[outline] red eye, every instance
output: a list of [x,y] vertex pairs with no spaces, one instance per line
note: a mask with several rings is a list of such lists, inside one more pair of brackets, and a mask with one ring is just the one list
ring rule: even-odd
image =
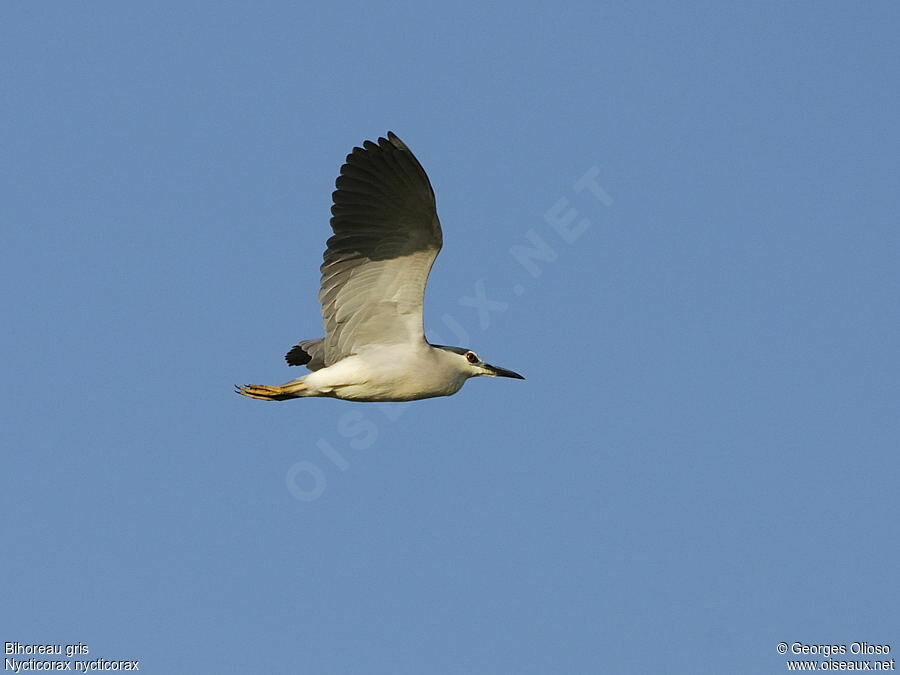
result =
[[466,354],[466,358],[468,362],[474,364],[478,362],[478,357],[475,353],[471,352],[467,352]]

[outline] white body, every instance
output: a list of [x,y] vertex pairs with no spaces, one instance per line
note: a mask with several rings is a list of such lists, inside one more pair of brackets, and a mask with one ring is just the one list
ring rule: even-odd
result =
[[306,385],[300,396],[325,396],[357,401],[406,401],[454,394],[462,387],[469,374],[453,367],[459,360],[456,355],[432,347],[423,340],[418,344],[370,345],[360,350],[358,354],[347,357],[330,366],[316,371],[294,381]]

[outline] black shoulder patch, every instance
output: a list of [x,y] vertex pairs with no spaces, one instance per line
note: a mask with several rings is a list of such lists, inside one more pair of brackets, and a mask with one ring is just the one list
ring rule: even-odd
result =
[[285,355],[285,359],[289,366],[300,366],[305,365],[310,362],[311,356],[298,344],[291,348],[291,350]]

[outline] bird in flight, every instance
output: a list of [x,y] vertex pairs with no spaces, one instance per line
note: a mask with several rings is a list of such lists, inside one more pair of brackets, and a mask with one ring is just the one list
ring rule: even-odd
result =
[[328,240],[321,271],[319,298],[326,337],[298,342],[284,357],[290,366],[304,365],[312,372],[279,386],[251,385],[235,386],[238,394],[262,400],[283,400],[306,397],[330,397],[355,401],[407,401],[455,394],[469,377],[492,376],[525,379],[516,372],[485,363],[474,351],[464,348],[429,344],[424,336],[423,300],[428,274],[442,246],[442,232],[436,209],[434,192],[426,173],[409,148],[391,131],[386,137],[353,149],[341,168],[333,196],[331,226],[334,233]]

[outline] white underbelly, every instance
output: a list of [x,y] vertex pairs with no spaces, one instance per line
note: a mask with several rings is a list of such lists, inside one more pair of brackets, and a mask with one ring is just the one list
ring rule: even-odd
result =
[[312,395],[327,396],[356,401],[406,401],[454,394],[463,385],[464,378],[443,375],[427,354],[411,353],[407,345],[381,347],[363,354],[348,357],[337,363],[309,374],[304,381]]

